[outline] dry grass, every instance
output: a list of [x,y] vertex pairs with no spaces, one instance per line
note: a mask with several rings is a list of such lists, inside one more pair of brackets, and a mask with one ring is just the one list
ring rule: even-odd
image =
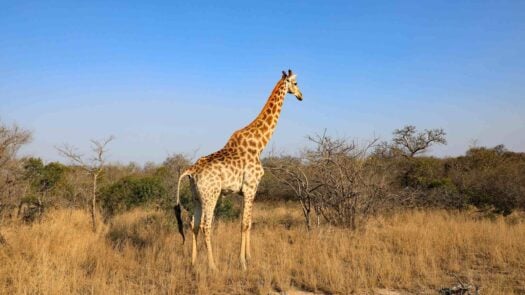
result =
[[299,212],[289,206],[274,207],[259,203],[254,221],[252,259],[247,272],[240,271],[238,255],[240,244],[240,227],[239,223],[219,222],[214,230],[214,247],[219,271],[214,273],[207,271],[202,240],[197,268],[190,267],[191,242],[183,246],[170,219],[160,212],[137,210],[117,217],[112,224],[101,227],[97,234],[91,233],[89,215],[83,211],[65,210],[50,212],[42,222],[29,225],[13,222],[4,224],[0,229],[9,245],[0,247],[0,292],[12,294],[58,294],[81,293],[110,294],[247,294],[267,294],[273,290],[288,290],[296,288],[328,293],[347,294],[373,294],[376,288],[386,288],[409,293],[435,294],[437,289],[455,283],[450,273],[454,273],[471,282],[482,286],[482,294],[525,294],[525,223],[518,217],[487,219],[475,218],[471,215],[442,212],[404,212],[371,220],[363,230],[354,233],[347,230],[325,227],[309,233],[304,230]]

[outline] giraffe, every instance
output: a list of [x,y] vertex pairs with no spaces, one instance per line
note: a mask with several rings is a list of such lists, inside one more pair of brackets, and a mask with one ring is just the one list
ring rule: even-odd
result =
[[264,173],[263,167],[260,160],[260,154],[268,143],[273,133],[280,115],[286,93],[294,94],[298,100],[302,101],[302,94],[297,85],[296,76],[289,69],[287,73],[282,71],[282,77],[277,83],[263,108],[257,117],[245,127],[233,133],[224,147],[220,150],[197,160],[195,164],[186,169],[180,176],[178,182],[175,210],[179,231],[185,241],[181,213],[179,192],[180,184],[184,177],[188,176],[194,201],[194,214],[190,223],[192,230],[192,265],[195,264],[197,252],[196,244],[199,230],[203,233],[207,250],[209,268],[215,271],[216,267],[213,256],[211,241],[211,227],[215,206],[220,195],[227,192],[233,192],[240,193],[243,197],[243,208],[241,230],[241,239],[240,260],[242,269],[246,271],[246,259],[250,259],[250,233],[253,203],[258,185]]

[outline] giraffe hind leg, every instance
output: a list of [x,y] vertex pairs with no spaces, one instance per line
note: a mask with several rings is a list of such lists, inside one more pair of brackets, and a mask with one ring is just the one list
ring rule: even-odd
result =
[[197,252],[197,241],[198,235],[200,228],[202,212],[202,208],[200,202],[195,200],[194,205],[194,213],[191,224],[192,228],[192,265],[194,266],[196,262]]
[[216,267],[213,255],[211,239],[211,234],[214,211],[218,198],[220,194],[221,190],[220,184],[214,181],[209,178],[202,178],[196,182],[195,190],[198,194],[202,212],[200,225],[200,229],[202,232],[205,240],[205,244],[207,251],[208,260],[208,264],[210,269],[215,270]]
[[243,212],[241,228],[241,246],[240,259],[243,270],[246,270],[246,261],[251,258],[250,251],[250,236],[252,216],[253,203],[256,189],[249,186],[243,193],[244,197]]
[[193,178],[190,178],[190,185],[194,200],[194,212],[191,223],[192,233],[192,260],[191,260],[193,267],[196,263],[197,251],[197,241],[198,235],[200,228],[202,213],[202,208],[200,196],[196,186],[196,184]]

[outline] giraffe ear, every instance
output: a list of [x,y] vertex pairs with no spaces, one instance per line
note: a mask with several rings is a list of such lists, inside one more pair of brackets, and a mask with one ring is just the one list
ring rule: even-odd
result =
[[293,73],[292,72],[290,68],[288,71],[288,75],[289,77],[292,76]]
[[282,79],[288,78],[287,77],[287,75],[285,71],[282,71]]

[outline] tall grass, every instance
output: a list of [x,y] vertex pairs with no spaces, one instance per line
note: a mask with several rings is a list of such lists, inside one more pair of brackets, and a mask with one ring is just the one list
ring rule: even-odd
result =
[[9,244],[0,248],[0,293],[13,294],[66,294],[75,293],[114,294],[267,294],[272,291],[283,291],[297,289],[340,294],[373,294],[379,287],[410,293],[423,293],[434,294],[436,289],[454,284],[453,273],[465,280],[481,286],[483,294],[525,294],[525,223],[518,217],[477,218],[473,215],[438,211],[411,211],[373,218],[362,230],[354,232],[325,226],[307,233],[301,221],[300,212],[287,206],[276,207],[259,203],[254,219],[252,234],[252,259],[246,272],[241,272],[239,263],[240,225],[236,222],[218,222],[214,229],[213,246],[219,271],[214,273],[207,269],[204,243],[200,239],[198,263],[194,269],[190,264],[191,243],[182,244],[170,218],[161,212],[137,210],[117,216],[110,224],[100,227],[96,234],[92,234],[89,214],[78,210],[60,210],[48,213],[42,221],[28,225],[13,221],[4,224],[0,229]]

